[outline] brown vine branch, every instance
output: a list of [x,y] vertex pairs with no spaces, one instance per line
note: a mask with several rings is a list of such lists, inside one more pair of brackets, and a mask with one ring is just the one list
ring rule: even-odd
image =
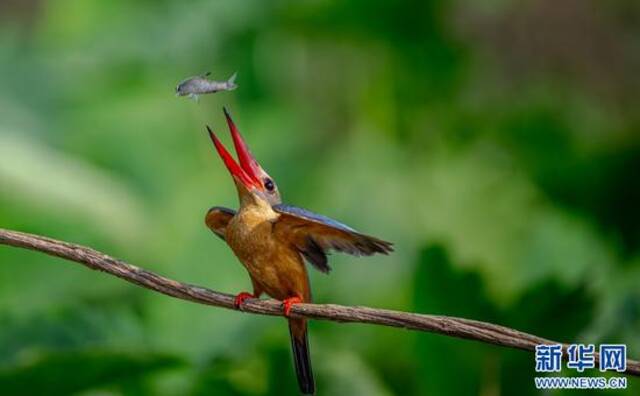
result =
[[[329,304],[300,304],[293,306],[291,313],[293,317],[302,317],[352,323],[366,323],[436,333],[458,338],[474,340],[486,343],[529,351],[533,351],[538,344],[558,344],[552,341],[513,329],[485,322],[446,316],[418,314],[365,307],[345,306]],[[38,251],[82,264],[92,269],[109,273],[129,282],[173,297],[198,303],[231,309],[235,309],[232,295],[218,292],[202,287],[179,282],[137,267],[87,247],[56,240],[41,236],[8,230],[0,229],[0,244]],[[249,299],[242,307],[242,311],[263,315],[282,316],[283,312],[280,302],[273,300],[263,300]],[[640,377],[640,362],[628,359],[626,374]],[[596,352],[596,366],[600,357]]]

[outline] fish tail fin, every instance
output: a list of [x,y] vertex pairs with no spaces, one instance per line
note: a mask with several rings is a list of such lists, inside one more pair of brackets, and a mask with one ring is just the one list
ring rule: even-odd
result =
[[298,319],[289,319],[289,329],[291,340],[291,344],[296,374],[301,393],[305,395],[315,395],[315,384],[311,365],[306,320]]
[[234,72],[232,76],[227,80],[228,89],[231,90],[236,89],[238,86],[235,82],[237,76],[237,72]]

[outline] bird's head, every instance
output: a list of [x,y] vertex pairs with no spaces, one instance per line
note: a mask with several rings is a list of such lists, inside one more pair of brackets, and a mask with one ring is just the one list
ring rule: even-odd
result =
[[267,203],[272,206],[281,203],[280,195],[275,182],[259,164],[253,156],[230,116],[229,113],[225,107],[224,112],[238,158],[239,164],[227,150],[211,129],[207,126],[210,137],[218,153],[234,180],[238,193],[241,205],[253,203]]

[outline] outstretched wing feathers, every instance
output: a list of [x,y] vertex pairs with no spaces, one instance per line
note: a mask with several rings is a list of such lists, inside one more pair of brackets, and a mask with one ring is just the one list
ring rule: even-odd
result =
[[323,215],[318,214],[302,208],[284,204],[278,204],[271,207],[277,212],[281,214],[292,216],[315,223],[321,224],[345,231],[350,232],[356,232],[354,229],[342,223]]
[[296,207],[280,204],[272,207],[280,215],[275,224],[274,229],[277,237],[294,245],[309,262],[322,272],[328,272],[330,268],[327,263],[327,253],[331,250],[347,253],[356,256],[368,256],[376,253],[387,254],[393,251],[392,243],[362,234],[347,226],[333,219]]

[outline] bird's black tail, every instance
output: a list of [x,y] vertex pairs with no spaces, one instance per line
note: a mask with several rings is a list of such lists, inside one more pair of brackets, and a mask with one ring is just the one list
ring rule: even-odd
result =
[[311,365],[306,320],[296,319],[291,319],[289,322],[289,328],[291,339],[291,344],[295,369],[300,390],[303,395],[315,395],[315,384]]

